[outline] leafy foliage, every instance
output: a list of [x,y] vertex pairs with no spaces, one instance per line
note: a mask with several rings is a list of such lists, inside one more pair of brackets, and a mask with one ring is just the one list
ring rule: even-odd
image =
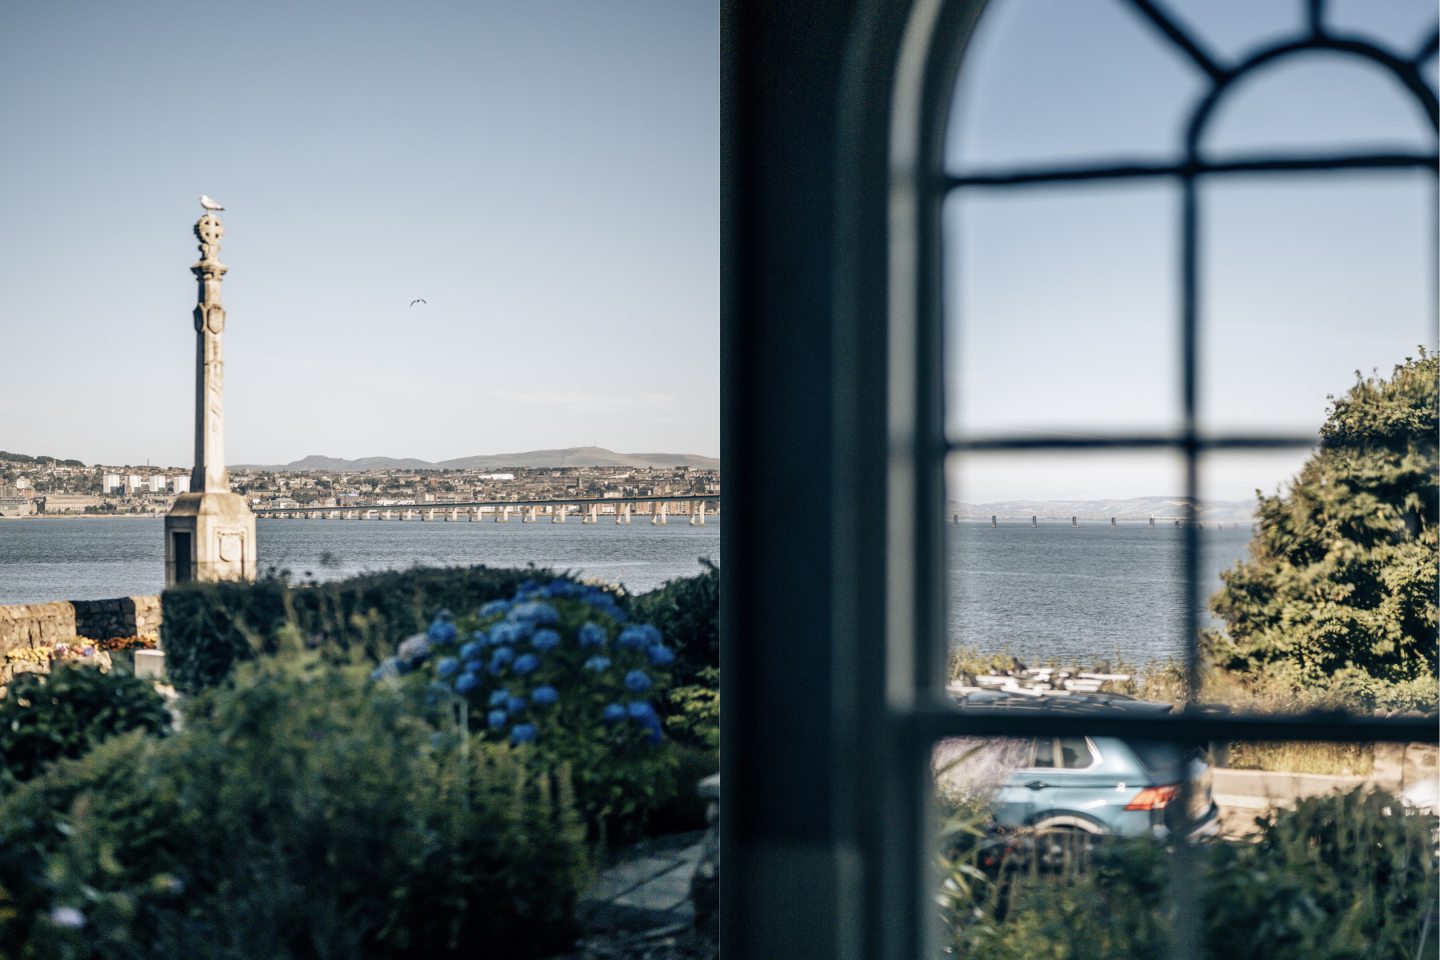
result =
[[476,567],[424,568],[366,575],[332,583],[294,587],[275,577],[253,583],[190,583],[166,589],[163,599],[162,643],[167,655],[167,673],[180,690],[193,693],[222,682],[236,663],[297,646],[318,648],[333,662],[377,662],[390,652],[396,639],[426,628],[433,611],[511,595],[520,583],[536,574],[534,570]]
[[588,868],[565,777],[533,772],[505,746],[436,737],[401,693],[363,682],[352,670],[323,666],[313,654],[261,660],[237,670],[234,686],[208,692],[191,705],[183,732],[163,740],[132,734],[112,739],[78,761],[65,762],[14,792],[0,808],[0,941],[21,956],[359,958],[435,956],[533,957],[556,951],[573,940],[575,900]]
[[1318,451],[1306,463],[1286,494],[1259,497],[1259,530],[1250,547],[1250,558],[1221,575],[1225,585],[1210,601],[1225,629],[1205,638],[1211,657],[1219,666],[1298,689],[1326,686],[1351,702],[1414,706],[1435,700],[1437,604],[1437,495],[1440,491],[1440,458],[1437,454],[1437,382],[1440,359],[1423,351],[1396,368],[1390,379],[1360,378],[1350,392],[1333,401]]
[[704,668],[696,672],[694,684],[674,687],[669,693],[667,715],[664,720],[665,729],[668,734],[680,741],[718,754],[720,743],[720,709],[719,670],[712,668]]
[[161,735],[170,724],[164,700],[149,681],[113,674],[105,674],[90,666],[69,666],[48,674],[24,673],[14,679],[0,705],[0,789],[31,779],[55,759],[79,757],[109,737],[132,730]]
[[[1301,801],[1295,810],[1277,811],[1261,822],[1258,843],[1204,843],[1189,851],[1203,880],[1202,925],[1211,956],[1231,960],[1350,960],[1362,957],[1433,956],[1436,934],[1436,899],[1440,894],[1433,851],[1433,817],[1405,811],[1393,797],[1362,791]],[[1167,956],[1172,906],[1167,897],[1175,852],[1158,841],[1107,839],[1085,845],[1076,869],[1046,871],[988,858],[987,832],[961,809],[947,821],[941,908],[950,929],[952,955],[973,960],[1018,960],[1035,957],[1081,960]]]
[[479,739],[513,744],[542,769],[570,769],[578,803],[594,835],[612,840],[630,838],[641,828],[650,812],[675,794],[675,753],[665,741],[655,701],[664,698],[674,654],[654,626],[631,623],[612,592],[560,578],[543,583],[523,582],[512,598],[493,600],[459,619],[442,610],[424,633],[407,639],[375,673],[377,681],[414,672],[430,680],[424,694],[444,718],[454,703],[464,703],[469,727]]
[[677,685],[703,683],[698,674],[707,668],[715,670],[718,683],[719,655],[719,569],[711,560],[701,557],[699,561],[705,571],[693,577],[672,579],[659,588],[634,598],[633,607],[636,617],[656,626],[678,654],[673,674]]

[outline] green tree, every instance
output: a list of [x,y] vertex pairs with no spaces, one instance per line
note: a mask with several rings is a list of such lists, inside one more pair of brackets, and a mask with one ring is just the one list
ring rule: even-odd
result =
[[1280,682],[1295,690],[1325,689],[1367,702],[1422,701],[1433,697],[1436,666],[1437,588],[1437,385],[1440,358],[1423,350],[1396,367],[1390,379],[1360,376],[1345,396],[1333,398],[1317,452],[1307,461],[1287,492],[1259,498],[1259,528],[1251,543],[1249,559],[1222,573],[1223,587],[1210,601],[1225,629],[1207,635],[1207,648],[1218,667]]

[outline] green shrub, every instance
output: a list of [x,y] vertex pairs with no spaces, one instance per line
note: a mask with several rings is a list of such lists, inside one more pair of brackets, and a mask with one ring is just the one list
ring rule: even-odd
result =
[[32,778],[55,759],[79,757],[110,736],[132,730],[162,735],[170,725],[165,702],[149,681],[103,672],[88,666],[64,666],[49,674],[27,673],[15,677],[0,704],[0,790]]
[[[1393,797],[1360,789],[1350,794],[1303,800],[1293,810],[1276,812],[1263,821],[1257,843],[1212,842],[1191,849],[1204,880],[1203,922],[1210,955],[1218,960],[1344,960],[1435,955],[1437,882],[1432,816],[1407,813]],[[942,865],[948,880],[941,900],[955,956],[978,960],[1144,958],[1167,955],[1172,906],[1167,899],[1175,851],[1153,840],[1104,840],[1087,851],[1081,869],[1053,874],[1026,868],[985,872],[977,870],[980,830],[960,844],[947,837]]]
[[594,836],[612,841],[632,838],[642,830],[649,813],[675,795],[675,754],[665,739],[655,702],[663,702],[674,654],[653,626],[629,623],[614,594],[561,577],[542,584],[523,582],[513,598],[492,600],[475,613],[456,618],[442,611],[423,635],[411,638],[375,673],[377,679],[414,672],[430,681],[425,695],[439,708],[463,701],[475,737],[518,745],[544,769],[568,768],[572,772],[577,802]]
[[166,653],[168,675],[180,690],[193,693],[223,681],[236,663],[293,647],[318,647],[331,662],[379,662],[402,636],[424,630],[435,610],[450,607],[459,609],[513,593],[519,584],[537,574],[535,570],[476,567],[425,568],[365,575],[332,583],[292,587],[282,579],[270,578],[254,583],[190,583],[168,588],[163,595],[162,645]]
[[697,672],[694,684],[675,687],[670,691],[664,723],[666,732],[680,742],[711,752],[718,752],[720,745],[720,698],[718,669],[705,668]]
[[719,568],[707,558],[699,558],[704,572],[693,577],[672,579],[657,589],[633,598],[632,609],[636,617],[657,627],[677,654],[674,675],[676,685],[692,685],[700,682],[699,673],[707,668],[719,671]]
[[534,958],[574,941],[574,908],[586,871],[582,836],[564,777],[533,772],[505,746],[438,737],[399,693],[366,683],[351,670],[326,667],[311,655],[263,660],[238,670],[234,687],[208,692],[192,706],[182,732],[165,740],[130,735],[112,739],[80,760],[63,763],[16,791],[0,808],[0,916],[0,941],[21,956],[351,958],[475,956]]

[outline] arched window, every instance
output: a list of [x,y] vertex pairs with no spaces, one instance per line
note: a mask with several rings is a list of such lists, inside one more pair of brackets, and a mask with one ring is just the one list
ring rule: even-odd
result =
[[[1175,115],[1151,139],[1107,145],[1094,127],[1048,128],[1056,141],[1070,137],[1069,158],[1044,155],[1045,127],[1004,163],[957,149],[954,125],[966,121],[954,90],[976,80],[962,66],[982,17],[1000,16],[1005,3],[923,0],[910,8],[893,88],[890,140],[888,495],[887,710],[916,772],[885,803],[907,831],[921,834],[928,800],[922,769],[935,742],[947,736],[1073,735],[1074,716],[955,707],[943,694],[945,657],[953,623],[947,579],[947,531],[934,520],[946,515],[947,480],[982,458],[1112,456],[1172,458],[1183,497],[1176,538],[1183,590],[1175,599],[1173,638],[1184,669],[1187,710],[1150,718],[1103,716],[1087,719],[1085,733],[1175,741],[1434,741],[1433,723],[1400,719],[1206,712],[1196,700],[1202,662],[1196,640],[1206,622],[1203,532],[1193,511],[1203,496],[1206,470],[1230,456],[1307,451],[1316,445],[1315,428],[1301,417],[1249,418],[1224,413],[1206,371],[1225,359],[1207,351],[1207,270],[1227,252],[1207,239],[1218,213],[1207,193],[1237,183],[1275,185],[1305,178],[1424,177],[1427,187],[1410,198],[1417,210],[1429,210],[1420,278],[1424,316],[1409,344],[1432,340],[1435,317],[1435,202],[1437,95],[1427,73],[1438,52],[1433,16],[1421,35],[1402,45],[1354,30],[1321,0],[1296,0],[1293,22],[1247,43],[1236,39],[1228,53],[1157,0],[1045,6],[1041,18],[1077,17],[1102,7],[1159,41],[1145,69],[1176,72]],[[955,241],[975,207],[971,198],[1039,194],[1055,204],[1099,192],[1118,210],[1113,188],[1122,185],[1154,190],[1152,208],[1171,217],[1169,228],[1135,263],[1137,289],[1149,290],[1163,270],[1150,312],[1137,327],[1155,335],[1156,360],[1141,379],[1156,393],[1102,422],[1081,422],[1047,395],[1050,417],[974,417],[962,404],[987,394],[957,381],[966,370],[965,325],[987,320],[964,315],[966,275],[956,275]],[[1400,141],[1248,148],[1216,136],[1226,113],[1293,64],[1350,66],[1362,81],[1389,83],[1399,110],[1410,112],[1423,133]],[[932,900],[923,843],[891,849],[884,924],[892,931],[925,928]],[[1200,956],[1198,897],[1178,898],[1173,956]],[[1183,849],[1172,862],[1178,889],[1194,890],[1199,878]],[[886,956],[913,956],[927,944],[899,936],[879,946]],[[1080,377],[1124,379],[1125,371],[1090,370]],[[1014,56],[1011,78],[1034,71]],[[1106,199],[1088,205],[1086,215],[1103,215]],[[1037,257],[1039,281],[1054,264]],[[1026,284],[1026,276],[1004,276],[1012,286]],[[1160,115],[1152,98],[1138,108]]]

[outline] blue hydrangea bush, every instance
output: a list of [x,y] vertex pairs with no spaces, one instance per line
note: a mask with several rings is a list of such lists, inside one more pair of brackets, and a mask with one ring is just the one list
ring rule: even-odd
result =
[[437,718],[459,715],[469,736],[509,744],[539,764],[569,769],[579,807],[594,836],[616,842],[638,835],[650,813],[674,795],[676,758],[656,708],[668,691],[675,655],[655,626],[632,622],[612,592],[563,577],[543,582],[523,581],[512,598],[495,600],[459,617],[442,609],[425,632],[406,639],[373,673],[376,681],[413,675]]

